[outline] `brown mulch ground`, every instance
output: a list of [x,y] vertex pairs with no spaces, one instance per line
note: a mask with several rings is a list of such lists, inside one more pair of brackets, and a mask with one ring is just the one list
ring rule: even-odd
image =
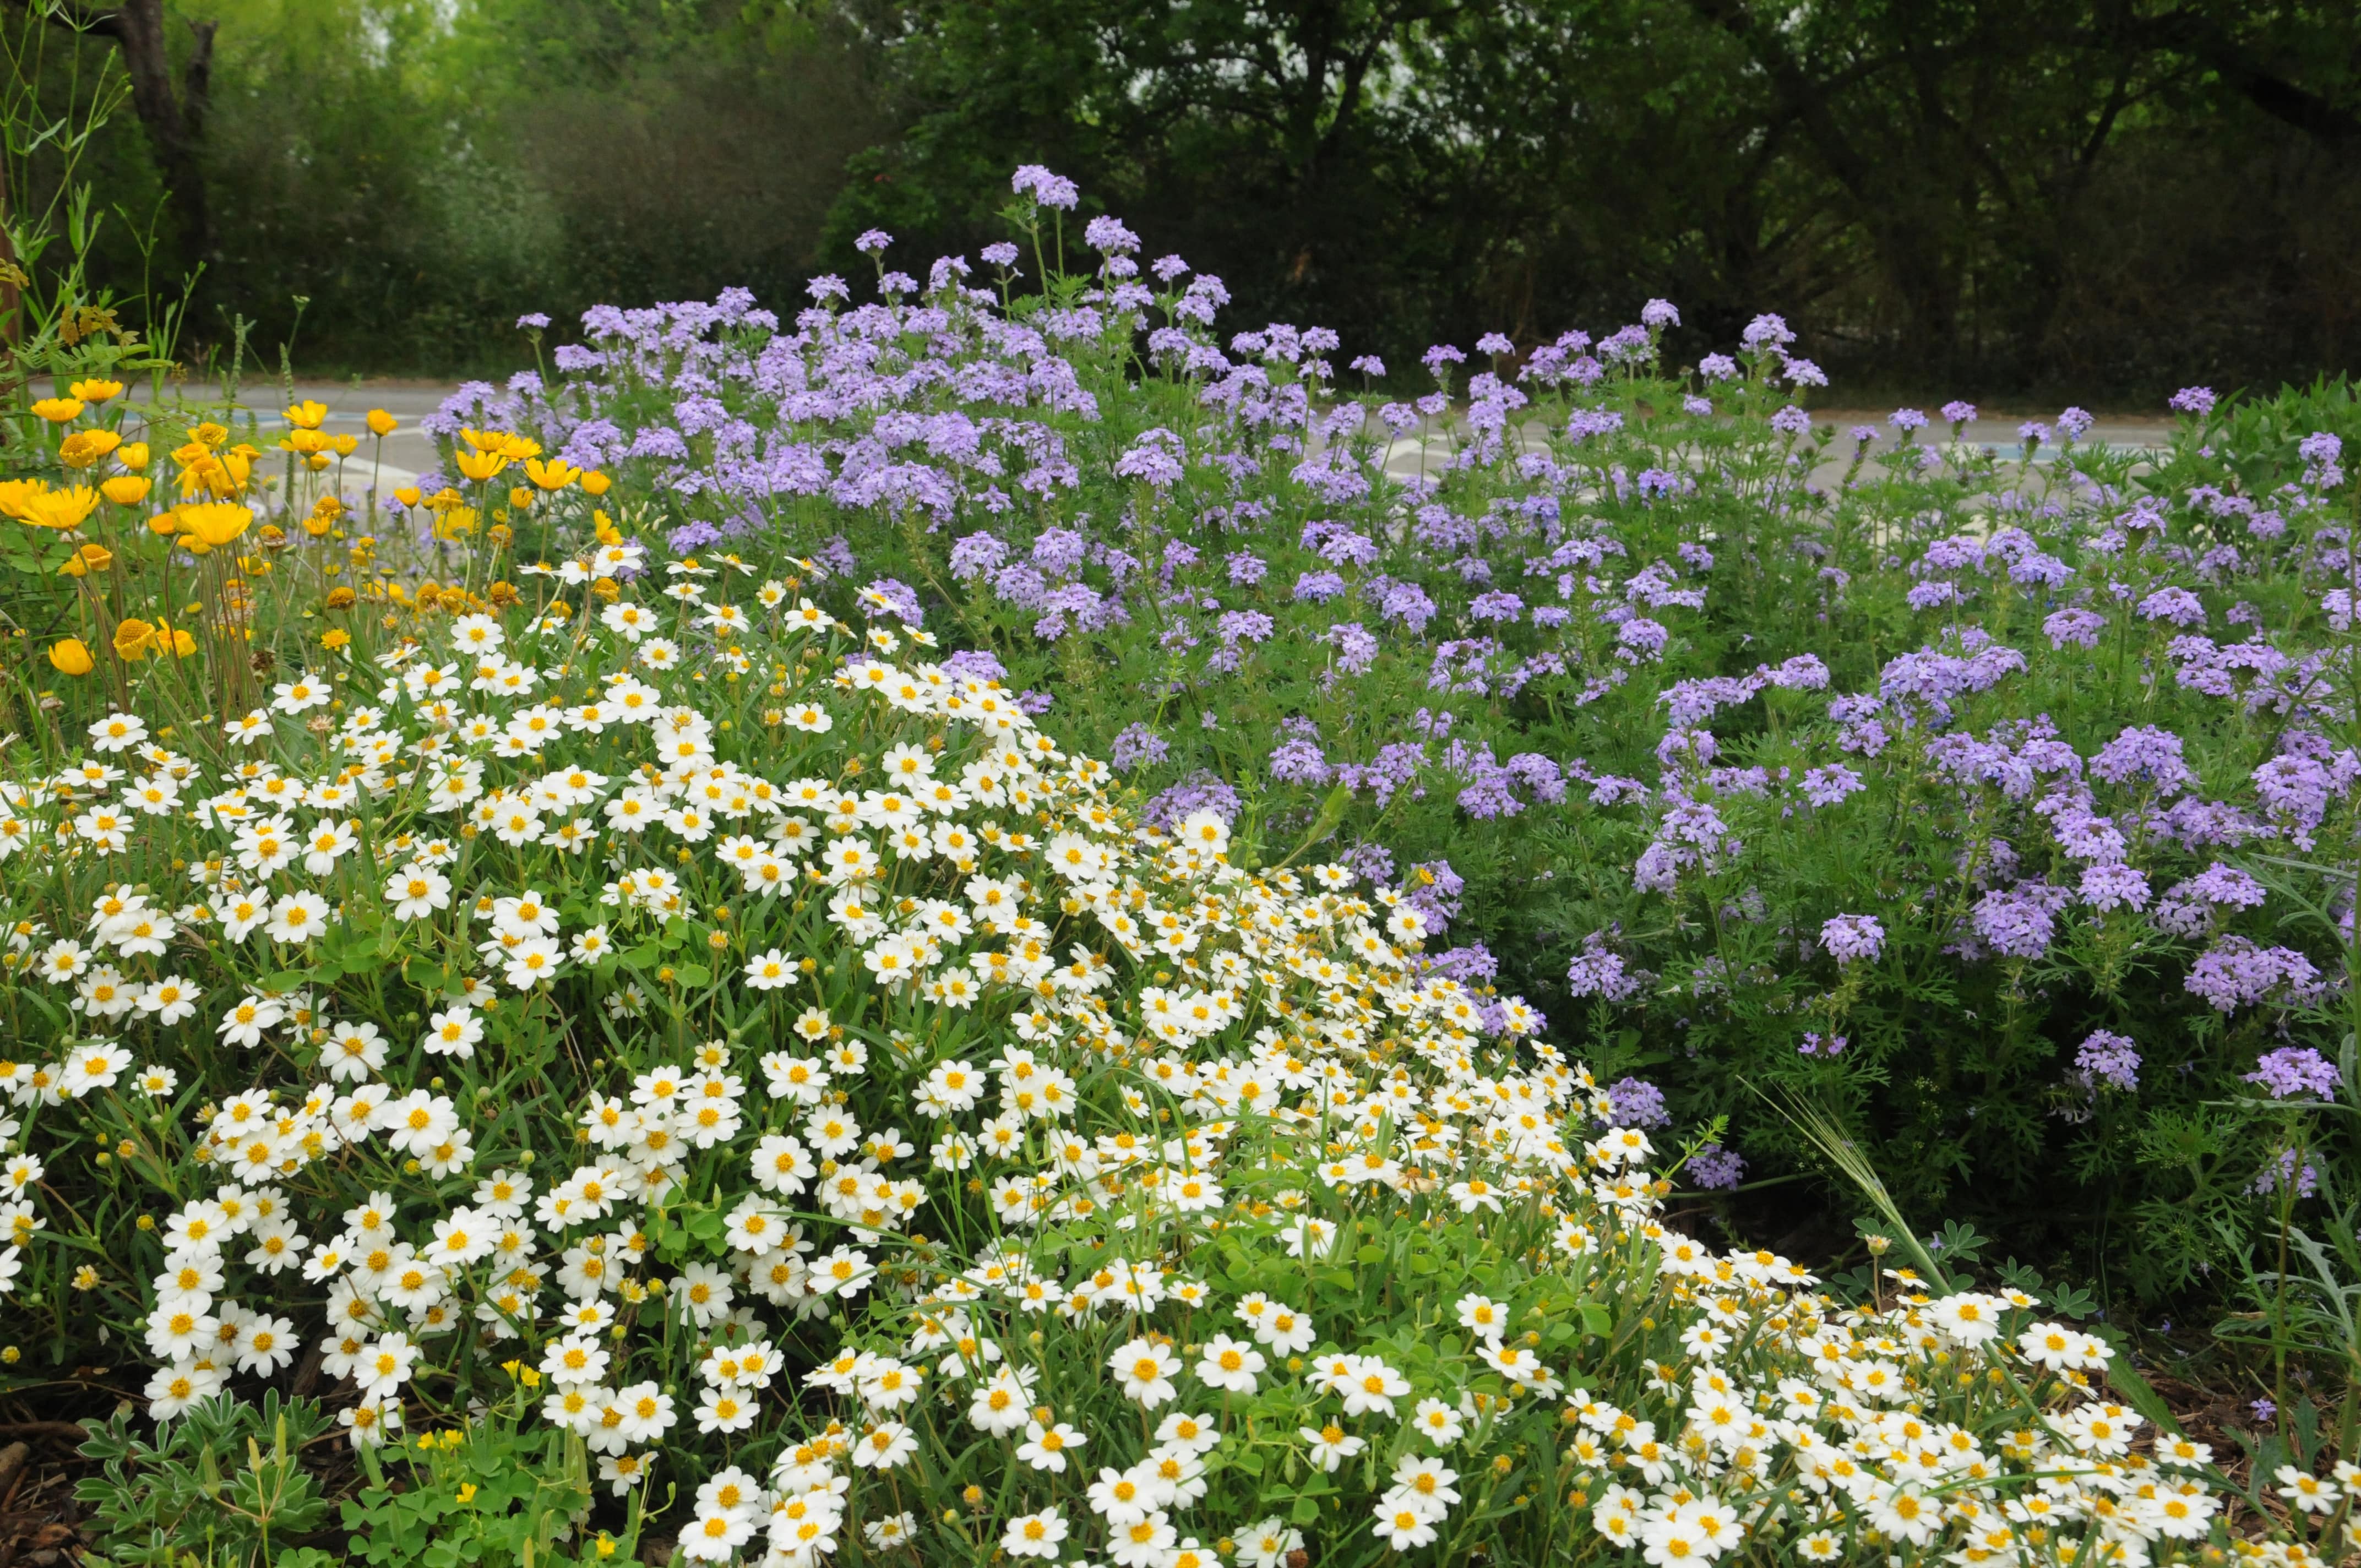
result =
[[72,1496],[73,1482],[85,1464],[74,1452],[83,1435],[80,1428],[61,1421],[0,1422],[0,1568],[44,1568],[72,1560],[85,1543],[78,1530],[81,1517]]

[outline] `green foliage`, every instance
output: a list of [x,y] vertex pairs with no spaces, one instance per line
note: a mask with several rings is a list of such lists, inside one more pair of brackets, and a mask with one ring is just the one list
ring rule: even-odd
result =
[[254,1403],[220,1400],[193,1407],[182,1420],[156,1425],[152,1438],[137,1436],[127,1408],[104,1423],[88,1422],[93,1436],[80,1452],[101,1471],[76,1483],[76,1496],[85,1506],[105,1552],[83,1560],[125,1568],[177,1568],[185,1557],[229,1568],[314,1568],[330,1559],[308,1549],[289,1550],[326,1522],[330,1508],[304,1459],[305,1450],[336,1429],[313,1399],[288,1400],[273,1388]]
[[633,1497],[632,1526],[620,1540],[600,1531],[586,1544],[579,1528],[589,1514],[592,1484],[581,1438],[551,1429],[519,1430],[516,1412],[504,1410],[478,1424],[423,1437],[381,1460],[376,1451],[364,1451],[362,1461],[369,1485],[340,1506],[339,1519],[351,1537],[346,1563],[381,1568],[564,1568],[619,1554],[626,1563],[634,1557],[638,1497]]
[[84,1561],[115,1568],[179,1568],[191,1558],[212,1568],[327,1568],[333,1563],[386,1568],[547,1568],[636,1558],[640,1508],[634,1497],[620,1531],[587,1529],[593,1497],[582,1440],[553,1428],[522,1428],[521,1409],[506,1404],[473,1422],[383,1451],[361,1450],[359,1474],[342,1482],[340,1502],[323,1494],[322,1446],[342,1435],[315,1399],[286,1399],[273,1387],[255,1403],[223,1398],[201,1403],[142,1438],[127,1411],[97,1424],[81,1452],[100,1469],[76,1485],[101,1552]]

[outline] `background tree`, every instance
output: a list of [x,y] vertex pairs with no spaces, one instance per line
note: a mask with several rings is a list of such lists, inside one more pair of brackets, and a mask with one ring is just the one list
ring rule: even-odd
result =
[[[77,0],[18,0],[19,4],[47,20],[87,37],[110,40],[119,49],[131,106],[148,139],[177,225],[182,255],[195,261],[209,256],[213,241],[213,225],[203,148],[211,99],[214,48],[219,22],[173,17],[163,0],[125,0],[112,7],[88,5]],[[175,71],[172,38],[175,20],[183,21],[187,40],[183,60]]]
[[241,316],[266,349],[290,331],[302,295],[307,350],[324,362],[443,371],[515,362],[515,316],[749,288],[789,306],[812,270],[865,271],[851,238],[883,225],[917,261],[993,239],[1013,166],[1041,161],[1072,176],[1163,250],[1223,277],[1248,313],[1327,324],[1402,365],[1429,343],[1505,330],[1522,343],[1626,320],[1650,296],[1677,300],[1700,344],[1766,309],[1784,313],[1853,387],[2144,399],[2183,381],[2301,378],[2353,359],[2361,236],[2361,10],[2268,0],[60,0],[146,87],[97,150],[120,214],[101,245],[120,285],[165,292],[203,260],[193,347],[221,347]]

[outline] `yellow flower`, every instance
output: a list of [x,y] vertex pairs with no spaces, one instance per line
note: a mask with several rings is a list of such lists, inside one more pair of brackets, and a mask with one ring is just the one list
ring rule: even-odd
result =
[[93,571],[104,572],[111,567],[114,558],[112,553],[104,546],[93,542],[82,544],[60,568],[60,574],[80,577]]
[[77,527],[95,510],[100,499],[97,492],[86,487],[76,487],[70,489],[46,490],[22,499],[17,516],[27,524],[63,531]]
[[161,652],[163,641],[169,632],[172,652],[176,657],[185,659],[194,654],[198,645],[192,635],[185,630],[170,627],[160,619],[157,624],[157,630],[152,645],[153,651]]
[[278,444],[280,449],[307,456],[326,450],[332,444],[332,437],[313,427],[300,426],[292,430]]
[[126,388],[123,382],[102,378],[93,378],[73,382],[70,389],[72,397],[93,404],[102,403],[120,395]]
[[398,488],[392,494],[395,501],[405,508],[414,507],[420,504],[423,499],[423,493],[419,488],[412,486]]
[[49,662],[60,673],[70,676],[79,676],[88,674],[94,666],[94,661],[88,648],[77,638],[68,637],[53,644],[46,652]]
[[134,470],[144,469],[149,459],[149,447],[146,442],[127,443],[116,449],[115,455],[118,463],[126,468]]
[[529,510],[536,499],[534,491],[523,487],[515,487],[509,491],[509,500],[511,507],[519,510]]
[[177,521],[171,510],[153,514],[148,519],[147,526],[152,533],[164,537],[170,537],[180,532]]
[[145,656],[157,634],[157,628],[145,620],[137,618],[126,618],[117,623],[113,639],[114,647],[117,656],[128,662],[137,662]]
[[582,470],[557,458],[544,460],[536,458],[528,460],[525,465],[527,475],[534,485],[544,490],[554,491],[563,488],[582,477]]
[[334,435],[330,444],[338,456],[350,457],[357,448],[357,436],[348,433]]
[[253,449],[245,445],[217,453],[199,444],[181,447],[173,456],[184,465],[178,481],[183,496],[192,498],[203,491],[217,499],[229,499],[244,490],[250,476]]
[[120,445],[120,437],[115,432],[101,429],[78,431],[67,436],[60,444],[59,457],[67,466],[77,469],[89,467]]
[[459,506],[444,510],[437,519],[434,530],[435,537],[445,540],[453,540],[470,534],[475,531],[479,516],[474,508]]
[[104,480],[99,488],[107,500],[122,505],[135,505],[146,499],[151,487],[151,480],[141,475],[117,475]]
[[463,428],[460,433],[464,441],[477,451],[489,454],[496,453],[513,461],[522,461],[539,455],[542,450],[538,443],[516,433]]
[[593,470],[583,474],[579,484],[585,492],[594,498],[604,496],[611,487],[611,478],[602,471]]
[[55,423],[62,423],[71,421],[82,412],[84,405],[79,398],[52,398],[38,400],[31,405],[31,411],[38,417]]
[[184,542],[193,549],[198,543],[209,549],[226,544],[244,533],[254,519],[251,508],[230,504],[183,504],[175,508],[172,513]]
[[285,409],[285,415],[291,425],[304,431],[318,431],[329,411],[325,406],[314,400],[306,400]]
[[48,488],[46,481],[37,478],[0,481],[0,515],[21,521],[26,520],[26,506],[31,499],[44,493]]
[[398,425],[396,419],[382,408],[368,411],[366,419],[368,427],[373,434],[381,437],[393,433]]
[[228,439],[229,431],[219,423],[208,421],[199,423],[189,431],[191,444],[208,449],[219,447]]
[[508,456],[501,452],[468,451],[456,454],[456,463],[464,477],[478,482],[489,481],[501,472],[509,464]]
[[342,649],[350,643],[351,637],[349,632],[341,628],[331,628],[322,635],[321,641],[323,647],[332,652]]

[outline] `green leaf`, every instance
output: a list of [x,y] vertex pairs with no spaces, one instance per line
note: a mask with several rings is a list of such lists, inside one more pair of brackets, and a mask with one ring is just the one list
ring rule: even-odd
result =
[[2107,1369],[2107,1379],[2135,1410],[2161,1430],[2177,1437],[2182,1431],[2168,1405],[2134,1365],[2130,1347],[2119,1334],[2105,1325],[2094,1325],[2092,1332],[2115,1349]]
[[1313,1497],[1307,1496],[1299,1496],[1290,1510],[1290,1517],[1292,1522],[1300,1526],[1306,1526],[1317,1523],[1320,1516],[1318,1503]]

